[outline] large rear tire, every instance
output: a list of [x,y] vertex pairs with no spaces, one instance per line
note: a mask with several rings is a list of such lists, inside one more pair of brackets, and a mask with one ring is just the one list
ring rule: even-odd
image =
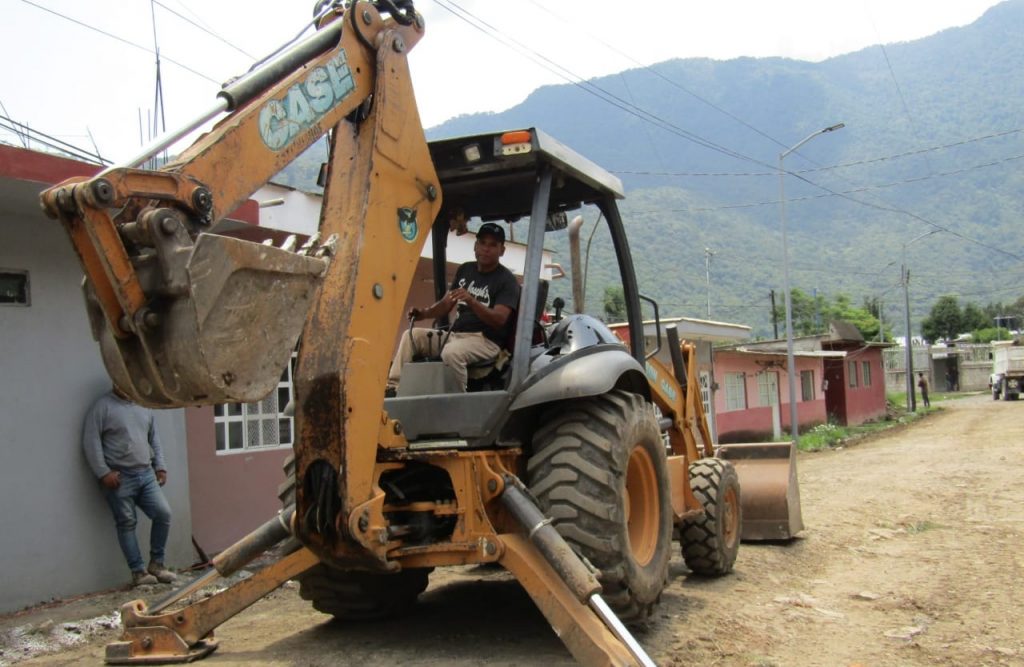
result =
[[665,449],[652,410],[641,396],[618,390],[603,395],[559,403],[543,414],[540,428],[533,437],[533,453],[527,464],[530,489],[545,514],[551,518],[556,529],[574,549],[599,569],[604,598],[624,622],[637,622],[649,616],[666,585],[671,549],[672,518]]
[[738,553],[742,522],[739,480],[734,468],[728,461],[712,458],[707,458],[691,463],[689,471],[693,492],[704,508],[704,513],[697,518],[684,520],[680,533],[681,548],[685,563],[694,573],[705,576],[718,576],[731,572]]
[[[343,620],[358,621],[375,620],[397,615],[411,607],[419,596],[427,587],[432,568],[411,568],[388,574],[350,570],[340,570],[322,562],[298,576],[300,597],[311,602],[314,609]],[[293,453],[287,457],[283,464],[285,480],[278,488],[279,499],[285,507],[295,502],[295,461]]]
[[393,574],[338,570],[326,564],[320,563],[298,577],[300,597],[311,602],[315,609],[343,620],[358,621],[375,620],[395,616],[409,609],[415,602],[418,596],[427,588],[431,568],[405,569]]

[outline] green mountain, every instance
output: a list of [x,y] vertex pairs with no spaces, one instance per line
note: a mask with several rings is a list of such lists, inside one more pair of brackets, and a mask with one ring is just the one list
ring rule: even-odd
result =
[[[991,9],[975,23],[911,42],[872,47],[817,63],[777,58],[679,59],[583,82],[539,88],[522,103],[503,112],[462,115],[428,131],[430,139],[535,125],[621,177],[628,192],[622,205],[643,291],[659,300],[663,315],[706,316],[705,247],[712,250],[711,318],[748,324],[762,335],[770,333],[769,290],[782,288],[778,155],[818,129],[844,121],[846,128],[814,139],[785,159],[785,191],[792,285],[807,293],[848,294],[855,304],[872,297],[882,298],[888,322],[902,318],[902,290],[898,287],[903,243],[911,273],[910,291],[915,319],[925,315],[939,294],[955,294],[975,303],[1010,302],[1024,294],[1024,244],[1019,233],[1024,185],[1024,0],[1009,0]],[[595,239],[588,279],[588,301],[597,306],[611,272],[608,253]]]

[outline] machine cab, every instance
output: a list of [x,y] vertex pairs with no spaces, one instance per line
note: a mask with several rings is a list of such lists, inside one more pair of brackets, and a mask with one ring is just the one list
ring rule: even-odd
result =
[[[539,130],[530,129],[433,141],[429,148],[442,188],[444,204],[431,229],[434,296],[438,301],[449,287],[448,242],[450,231],[473,234],[479,225],[491,221],[507,226],[507,234],[525,245],[521,292],[504,368],[470,368],[469,392],[464,393],[444,376],[447,370],[440,362],[405,364],[396,397],[386,399],[384,409],[401,422],[407,438],[429,448],[431,441],[464,440],[467,446],[486,446],[502,441],[516,429],[508,427],[515,413],[555,400],[600,394],[623,382],[638,393],[648,393],[643,373],[644,351],[639,297],[632,261],[616,201],[624,196],[619,179]],[[597,208],[603,238],[609,239],[621,280],[621,292],[632,345],[629,351],[599,319],[584,315],[583,270],[579,257],[572,257],[573,297],[569,305],[561,297],[551,305],[548,282],[542,278],[544,248],[569,250],[571,234],[580,234],[579,218],[571,226],[568,218],[588,204]],[[541,315],[552,310],[557,321],[541,324]]]

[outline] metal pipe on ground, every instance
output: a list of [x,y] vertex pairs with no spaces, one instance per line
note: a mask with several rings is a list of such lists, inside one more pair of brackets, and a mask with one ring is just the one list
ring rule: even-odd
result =
[[[148,610],[150,614],[156,614],[189,595],[210,584],[218,578],[230,576],[270,548],[291,536],[290,524],[295,509],[293,504],[220,553],[212,561],[213,569],[167,595]],[[289,548],[288,552],[295,551]]]

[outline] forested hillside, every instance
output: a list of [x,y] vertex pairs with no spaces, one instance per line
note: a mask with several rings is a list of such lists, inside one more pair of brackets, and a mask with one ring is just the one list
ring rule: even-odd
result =
[[[911,272],[911,295],[916,316],[922,316],[941,293],[977,302],[1012,301],[1024,294],[1024,245],[1021,233],[1024,170],[1024,0],[1010,0],[993,8],[975,23],[912,42],[873,47],[817,63],[780,59],[674,60],[574,85],[545,86],[506,112],[460,116],[428,131],[431,139],[536,125],[621,177],[628,192],[623,208],[643,291],[659,299],[664,315],[706,316],[705,247],[712,250],[711,318],[749,324],[762,334],[770,332],[769,290],[782,286],[778,156],[812,132],[843,121],[846,128],[814,139],[785,160],[787,212],[793,285],[808,293],[847,294],[856,304],[866,298],[881,298],[890,322],[900,313],[899,266],[904,243]],[[598,300],[610,270],[597,243],[590,267],[588,294]]]

